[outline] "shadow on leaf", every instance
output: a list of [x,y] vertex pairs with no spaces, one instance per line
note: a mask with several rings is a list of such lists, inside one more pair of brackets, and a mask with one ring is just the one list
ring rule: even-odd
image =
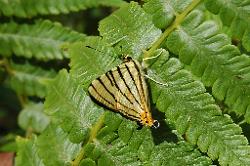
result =
[[168,125],[165,120],[165,114],[157,110],[154,110],[153,113],[153,117],[158,120],[160,124],[159,128],[156,129],[152,128],[151,130],[154,141],[155,144],[157,145],[165,141],[170,142],[178,143],[178,139],[177,137],[173,132],[172,134],[172,130]]

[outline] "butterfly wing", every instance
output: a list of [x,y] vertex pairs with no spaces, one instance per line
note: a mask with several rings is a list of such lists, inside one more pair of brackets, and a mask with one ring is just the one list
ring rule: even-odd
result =
[[91,83],[89,90],[90,95],[98,101],[98,102],[112,110],[120,112],[120,113],[140,122],[141,124],[145,124],[151,126],[153,125],[153,120],[149,111],[148,97],[148,93],[146,83],[144,78],[142,74],[143,73],[139,64],[139,63],[131,59],[129,59],[120,65],[102,75]]

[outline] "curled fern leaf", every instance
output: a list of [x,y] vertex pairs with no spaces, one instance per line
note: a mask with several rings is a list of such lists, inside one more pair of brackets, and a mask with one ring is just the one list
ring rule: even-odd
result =
[[249,51],[250,51],[250,32],[249,28],[250,24],[250,12],[249,5],[250,1],[248,0],[243,1],[239,0],[231,0],[227,1],[221,0],[207,0],[205,1],[206,7],[207,9],[216,14],[219,14],[224,25],[228,26],[230,28],[232,37],[237,39],[241,39],[244,47]]
[[73,42],[77,40],[84,40],[85,36],[69,29],[63,27],[58,23],[53,23],[49,21],[37,21],[34,25],[23,24],[19,24],[12,22],[10,23],[0,24],[0,34],[1,32],[0,41],[2,45],[0,49],[0,53],[5,56],[9,56],[13,53],[19,56],[23,56],[29,58],[33,57],[37,59],[46,61],[52,59],[62,59],[67,56],[60,47],[65,42]]
[[24,17],[29,18],[38,15],[38,14],[43,15],[53,14],[68,13],[70,12],[82,10],[87,8],[94,7],[101,5],[106,6],[111,6],[118,7],[125,3],[121,0],[111,0],[113,1],[107,0],[62,0],[54,2],[46,1],[24,0],[17,0],[7,1],[1,0],[0,3],[1,8],[0,9],[0,15],[11,16]]
[[229,38],[225,35],[218,32],[218,27],[213,21],[204,21],[202,13],[199,11],[192,11],[181,26],[168,37],[167,44],[168,48],[174,53],[177,54],[182,62],[190,66],[192,71],[196,76],[201,77],[202,82],[207,86],[211,86],[213,95],[219,100],[223,100],[227,106],[238,115],[244,115],[246,120],[250,122],[249,98],[250,90],[248,84],[249,80],[248,67],[250,64],[250,58],[244,55],[240,55],[239,51],[236,47],[232,46]]
[[18,117],[18,123],[21,128],[25,130],[31,130],[35,132],[40,133],[46,128],[49,123],[49,118],[47,117],[43,111],[44,110],[43,105],[42,103],[35,103],[29,102],[20,113]]

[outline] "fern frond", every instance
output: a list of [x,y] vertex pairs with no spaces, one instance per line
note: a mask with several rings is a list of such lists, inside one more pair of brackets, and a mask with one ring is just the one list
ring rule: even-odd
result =
[[180,60],[191,67],[191,71],[197,76],[200,77],[205,86],[212,87],[212,94],[219,100],[224,100],[225,104],[230,108],[238,115],[244,115],[247,122],[250,122],[250,87],[248,86],[250,77],[248,73],[250,62],[250,58],[244,55],[240,55],[239,50],[231,44],[230,40],[226,35],[219,33],[218,27],[213,21],[205,21],[201,12],[197,10],[189,14],[189,15],[180,27],[169,36],[167,40],[167,46],[169,50],[178,55]]
[[[83,145],[70,142],[70,135],[62,130],[59,126],[52,123],[35,141],[34,149],[37,149],[39,156],[45,165],[64,165],[73,161],[80,151],[80,147],[84,149],[83,157],[79,165],[86,165],[89,163],[97,163],[100,165],[136,165],[149,165],[156,164],[173,165],[178,165],[182,164],[187,165],[210,165],[211,161],[206,157],[202,156],[200,152],[194,149],[191,145],[184,142],[181,142],[177,144],[164,142],[158,145],[154,145],[153,138],[149,129],[145,128],[141,130],[136,130],[136,125],[127,120],[123,120],[118,116],[112,113],[107,113],[105,119],[103,128],[99,131],[97,137],[95,137],[93,141]],[[53,160],[51,160],[51,156],[53,156]]]
[[[149,165],[170,165],[168,166],[177,165],[201,165],[199,166],[211,165],[211,160],[204,156],[201,156],[198,150],[194,150],[192,146],[185,142],[181,142],[177,144],[164,142],[158,146],[152,151],[152,155],[150,156]],[[168,152],[169,153],[165,153],[166,149]],[[162,158],[162,160],[159,160],[159,158]]]
[[159,28],[164,29],[170,25],[174,20],[177,14],[182,13],[186,7],[187,8],[192,2],[192,0],[178,0],[180,1],[172,0],[167,0],[169,1],[161,0],[144,0],[147,2],[143,5],[143,9],[152,16],[152,19],[155,26]]
[[35,136],[33,136],[32,139],[25,138],[19,137],[16,138],[17,148],[17,155],[15,159],[15,165],[20,166],[24,165],[29,166],[45,166],[43,163],[43,162],[40,157],[39,157],[37,152],[37,148],[35,145],[35,144],[37,137]]
[[[198,150],[194,150],[192,146],[184,142],[181,142],[177,144],[164,142],[164,143],[154,146],[153,139],[149,130],[145,128],[141,130],[137,131],[135,126],[126,125],[127,121],[120,124],[117,130],[109,133],[105,137],[110,137],[111,135],[116,133],[123,134],[126,130],[131,132],[130,138],[127,144],[118,136],[110,142],[106,142],[101,139],[95,138],[94,142],[86,144],[83,147],[79,144],[72,143],[69,138],[69,135],[53,123],[38,137],[34,136],[30,139],[18,138],[17,141],[19,150],[16,159],[16,165],[36,165],[40,166],[47,165],[52,165],[57,166],[70,164],[82,147],[84,151],[84,158],[81,160],[80,165],[86,165],[89,163],[98,163],[98,165],[110,165],[108,166],[127,165],[155,165],[182,165],[180,164],[189,165],[210,165],[211,161],[206,157],[202,156]],[[53,155],[53,161],[51,158]]]
[[46,15],[53,14],[55,15],[64,13],[64,14],[77,11],[82,10],[93,7],[102,6],[109,6],[118,7],[125,3],[124,1],[120,0],[111,0],[113,1],[107,0],[69,0],[51,1],[47,1],[25,0],[13,0],[9,1],[1,0],[0,3],[1,8],[0,9],[0,15],[11,16],[30,18],[39,15]]
[[31,25],[25,24],[18,24],[14,22],[8,23],[0,24],[0,34],[1,32],[0,39],[1,44],[0,53],[4,56],[9,56],[14,53],[18,56],[23,56],[29,58],[33,57],[37,59],[46,61],[52,59],[62,59],[68,56],[62,51],[61,46],[64,42],[72,42],[82,40],[84,41],[85,35],[76,32],[64,27],[58,23],[54,23],[50,21],[46,20],[35,21],[37,22]]
[[[109,49],[106,44],[102,45],[103,41],[99,38],[90,38],[89,40],[96,44],[96,49],[92,50],[92,43],[87,46],[81,42],[74,44],[70,50],[72,61],[72,68],[78,66],[78,70],[71,70],[69,75],[66,71],[61,71],[54,81],[50,82],[48,86],[49,92],[45,103],[46,111],[51,117],[57,128],[51,128],[49,134],[45,132],[39,138],[42,143],[38,143],[39,147],[39,156],[46,159],[44,161],[47,165],[54,164],[62,164],[67,161],[59,157],[66,152],[65,143],[61,141],[53,141],[49,144],[43,140],[58,139],[60,139],[58,128],[62,128],[61,132],[68,133],[61,137],[72,143],[78,143],[83,142],[83,149],[77,152],[79,153],[70,159],[72,160],[80,157],[80,164],[97,163],[105,165],[144,165],[154,163],[158,163],[159,160],[154,160],[156,156],[164,163],[164,157],[168,156],[168,160],[175,164],[181,163],[184,164],[201,164],[208,165],[212,163],[208,158],[203,156],[191,146],[186,143],[178,145],[171,143],[164,143],[155,145],[151,132],[148,128],[144,128],[138,131],[136,123],[121,117],[120,115],[107,111],[103,122],[102,123],[102,128],[96,131],[94,125],[100,123],[98,119],[105,112],[102,108],[98,106],[89,98],[87,93],[83,89],[81,82],[82,80],[77,80],[73,77],[77,72],[88,73],[92,73],[105,66],[103,70],[109,65],[113,65],[117,62],[112,54],[105,54],[99,49]],[[95,61],[104,63],[97,63],[91,66],[85,66],[84,63],[93,63],[92,59],[86,59],[84,58],[88,52],[82,53],[89,49],[95,56]],[[57,145],[59,149],[51,149],[48,153],[48,147]],[[52,155],[57,158],[53,161],[49,161],[48,157]],[[76,144],[71,144],[67,148],[71,146],[75,149]],[[111,62],[105,59],[115,60]],[[97,135],[93,134],[93,131],[97,132]],[[78,56],[83,57],[80,61]],[[59,144],[63,143],[62,148]],[[67,135],[67,140],[64,136]],[[176,160],[177,157],[181,160]]]
[[45,81],[51,79],[56,76],[56,72],[52,70],[45,70],[39,67],[35,66],[33,66],[27,63],[25,64],[19,64],[11,63],[10,66],[11,70],[11,74],[7,80],[7,84],[19,94],[31,96],[45,97],[46,92]]
[[250,161],[250,147],[246,138],[242,134],[241,128],[233,122],[228,115],[222,115],[221,111],[214,101],[212,96],[207,93],[205,88],[200,81],[195,81],[191,74],[188,71],[184,70],[182,65],[179,60],[172,58],[167,61],[163,59],[165,56],[161,56],[161,60],[155,62],[151,67],[151,75],[157,79],[161,80],[168,84],[168,86],[162,86],[151,82],[153,100],[159,110],[165,113],[168,121],[175,126],[178,132],[189,142],[197,145],[202,152],[208,153],[209,157],[214,160],[217,159],[221,165],[248,165]]
[[[88,88],[89,84],[96,78],[109,70],[120,63],[121,63],[121,60],[119,60],[117,55],[115,49],[108,44],[103,41],[104,40],[99,37],[87,37],[85,42],[78,42],[70,46],[69,51],[69,55],[72,56],[71,59],[70,65],[71,69],[70,71],[71,75],[83,84],[84,84],[85,88]],[[108,57],[105,59],[103,59],[99,57]],[[88,70],[89,68],[94,70]]]
[[[54,80],[48,81],[48,92],[45,102],[45,112],[51,117],[51,124],[37,137],[33,137],[24,144],[21,140],[19,146],[23,146],[18,154],[17,159],[19,165],[23,164],[23,161],[28,160],[28,165],[34,165],[34,161],[29,161],[26,156],[31,156],[42,165],[137,165],[210,165],[212,160],[218,159],[220,165],[248,165],[250,161],[250,147],[247,140],[242,134],[241,128],[233,122],[229,116],[223,114],[211,95],[207,93],[204,84],[213,87],[213,93],[219,99],[227,101],[230,97],[226,95],[219,96],[225,92],[230,95],[238,96],[238,91],[231,92],[227,90],[235,87],[236,83],[241,83],[240,87],[247,90],[243,83],[248,83],[247,74],[242,77],[237,75],[236,81],[230,82],[234,76],[231,72],[248,72],[248,61],[242,65],[242,57],[249,58],[240,54],[236,47],[230,45],[230,40],[224,35],[218,34],[218,30],[213,22],[204,22],[199,11],[191,12],[184,23],[174,28],[178,29],[168,37],[167,45],[173,54],[178,55],[185,66],[176,58],[169,58],[168,52],[162,48],[150,53],[163,53],[157,58],[148,60],[147,74],[154,79],[167,85],[160,85],[148,80],[154,105],[157,109],[165,114],[164,119],[161,123],[161,129],[156,130],[166,132],[170,131],[165,126],[167,122],[178,136],[179,142],[170,144],[162,133],[156,136],[152,130],[145,126],[139,129],[136,123],[116,113],[104,109],[91,100],[86,90],[91,81],[120,63],[117,54],[130,54],[138,60],[145,49],[152,46],[153,41],[160,43],[157,48],[162,44],[158,38],[161,33],[154,25],[149,14],[146,14],[140,6],[133,2],[125,6],[101,22],[100,30],[103,38],[95,37],[88,37],[83,41],[70,45],[69,53],[71,60],[70,65],[71,69],[69,73],[65,70],[61,71]],[[225,89],[220,87],[216,89],[215,85],[219,85],[218,80],[226,81]],[[169,19],[164,25],[167,25],[173,20]],[[192,70],[196,76],[192,75],[188,70]],[[207,153],[210,159],[206,156],[200,152]],[[220,79],[226,75],[230,78]],[[162,136],[161,142],[157,141]],[[181,15],[183,19],[187,15]],[[204,83],[199,81],[199,77]],[[209,75],[210,71],[214,74]]]
[[115,49],[121,49],[119,54],[130,54],[137,57],[153,43],[160,35],[161,31],[154,26],[152,22],[151,16],[146,13],[137,3],[133,2],[125,6],[125,5],[121,8],[113,13],[108,17],[104,19],[100,22],[99,30],[101,35],[108,44],[115,45]]
[[18,151],[15,163],[15,165],[20,166],[24,165],[27,166],[38,166],[51,165],[56,166],[69,165],[71,161],[79,150],[80,150],[81,146],[80,144],[75,144],[70,141],[67,133],[63,132],[61,128],[54,124],[50,123],[50,124],[43,132],[40,136],[33,135],[31,138],[24,138],[18,137],[17,139],[17,143]]
[[93,124],[98,120],[99,116],[103,113],[103,109],[95,105],[79,83],[79,82],[74,79],[63,69],[56,78],[56,79],[48,83],[48,94],[45,101],[45,112],[52,117],[52,120],[59,124],[64,131],[68,133],[70,140],[77,143],[84,141],[89,135],[89,131]]
[[50,124],[45,130],[37,139],[35,142],[35,145],[34,145],[37,150],[40,159],[42,159],[43,163],[46,165],[56,166],[69,165],[76,155],[80,149],[81,147],[81,143],[77,144],[70,141],[70,137],[69,133],[63,131],[57,124],[51,123]]
[[221,0],[207,0],[205,1],[206,7],[207,9],[215,14],[219,14],[224,25],[229,27],[230,28],[232,37],[237,39],[241,39],[242,41],[243,46],[249,51],[250,51],[250,29],[249,31],[250,23],[250,11],[249,7],[250,1],[248,0],[243,1],[241,0],[227,0],[229,1]]
[[[110,119],[110,121],[106,121],[105,126],[100,132],[99,136],[96,138],[100,138],[89,144],[84,147],[85,153],[85,157],[83,163],[92,161],[96,163],[104,162],[108,165],[170,165],[208,165],[212,163],[208,158],[203,156],[189,144],[184,142],[180,142],[177,144],[164,142],[158,145],[155,145],[154,140],[151,133],[149,129],[145,128],[140,130],[136,130],[136,126],[128,123],[128,120],[118,121],[114,127],[115,116],[110,113],[106,119]],[[103,135],[103,130],[110,131]],[[117,129],[113,129],[115,126]]]

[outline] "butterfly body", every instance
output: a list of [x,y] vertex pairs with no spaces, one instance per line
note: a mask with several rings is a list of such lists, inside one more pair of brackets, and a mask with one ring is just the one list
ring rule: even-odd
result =
[[144,125],[157,128],[159,124],[156,120],[153,119],[151,113],[147,86],[143,74],[142,68],[138,62],[129,57],[126,57],[123,63],[104,74],[92,82],[88,90],[91,96],[96,100],[103,105],[116,112],[118,112],[130,118],[139,122]]

